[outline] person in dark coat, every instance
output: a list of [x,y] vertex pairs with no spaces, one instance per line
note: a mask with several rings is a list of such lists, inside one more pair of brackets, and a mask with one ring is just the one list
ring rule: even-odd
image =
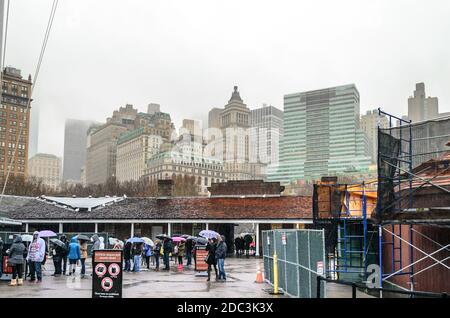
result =
[[164,270],[170,270],[170,267],[169,254],[173,252],[173,247],[172,240],[168,238],[166,238],[165,240],[164,238],[163,249],[164,263],[165,267]]
[[218,280],[226,280],[226,276],[224,266],[224,261],[226,256],[227,250],[227,246],[225,242],[225,238],[222,236],[218,236],[218,240],[217,245],[215,252],[215,256],[217,264],[218,264],[219,272]]
[[62,257],[62,271],[63,275],[66,275],[67,265],[68,255],[69,247],[69,243],[67,239],[66,235],[62,235],[60,238],[60,239],[64,244],[65,242],[65,253]]
[[248,234],[244,236],[245,246],[245,250],[247,258],[249,255],[250,245],[253,241],[253,239],[251,235]]
[[2,275],[3,265],[3,248],[4,244],[2,239],[0,236],[0,279]]
[[13,269],[13,275],[9,286],[23,285],[23,274],[24,256],[26,248],[22,241],[21,235],[14,235],[13,243],[10,248],[8,254],[8,263],[12,265]]
[[54,274],[51,275],[56,277],[60,276],[62,273],[62,263],[63,259],[67,253],[67,252],[64,245],[64,247],[54,244],[53,251],[53,260],[55,271],[54,270]]
[[159,240],[155,240],[155,244],[153,249],[153,253],[155,260],[155,271],[159,271],[159,264],[160,256],[160,252],[162,245],[160,241]]
[[235,247],[237,256],[243,255],[242,254],[243,247],[242,249],[243,242],[243,239],[239,236],[238,235],[235,239]]
[[132,243],[130,242],[126,242],[124,248],[124,257],[125,265],[124,270],[125,272],[129,272],[131,271],[131,267],[132,249]]
[[216,250],[216,243],[217,239],[213,238],[208,241],[208,243],[206,247],[206,251],[208,251],[208,255],[206,259],[206,263],[208,264],[208,277],[207,281],[210,281],[210,276],[212,268],[212,266],[214,267],[216,278],[216,280],[218,280],[218,276],[217,265],[215,254]]
[[192,254],[193,244],[193,240],[186,240],[185,245],[185,250],[187,262],[186,266],[190,266],[192,261]]

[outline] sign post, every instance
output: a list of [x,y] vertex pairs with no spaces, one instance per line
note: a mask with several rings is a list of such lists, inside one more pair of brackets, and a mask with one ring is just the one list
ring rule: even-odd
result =
[[122,298],[122,271],[123,257],[122,250],[93,250],[93,273],[92,298]]
[[206,246],[199,245],[201,246],[196,245],[195,247],[196,251],[195,266],[196,276],[206,277],[207,275],[208,265],[205,261],[205,260],[208,255],[208,251],[206,251]]

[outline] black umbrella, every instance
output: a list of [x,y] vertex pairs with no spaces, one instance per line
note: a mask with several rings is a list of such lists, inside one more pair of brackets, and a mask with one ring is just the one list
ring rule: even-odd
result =
[[162,234],[158,235],[155,237],[161,240],[167,239],[171,239],[171,237],[166,234]]
[[79,235],[77,235],[76,238],[77,240],[86,241],[90,241],[90,238],[88,236],[81,234]]
[[196,237],[195,240],[196,244],[205,245],[209,242],[208,241],[206,238],[200,237]]
[[51,242],[56,245],[62,247],[66,248],[64,247],[66,247],[64,242],[60,241],[60,240],[55,238],[51,238],[50,241]]
[[182,235],[181,236],[181,237],[186,239],[190,237],[190,235],[184,234]]

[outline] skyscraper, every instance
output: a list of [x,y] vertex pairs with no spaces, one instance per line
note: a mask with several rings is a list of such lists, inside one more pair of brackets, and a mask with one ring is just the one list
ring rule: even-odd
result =
[[63,166],[63,181],[81,182],[81,170],[86,162],[86,156],[87,134],[89,127],[96,124],[96,123],[92,121],[71,119],[67,119],[65,122],[64,149]]
[[[23,79],[20,70],[12,67],[7,67],[3,70],[2,97],[0,108],[0,179],[5,178],[8,172],[10,166],[10,175],[27,177],[30,120],[30,112],[31,106],[27,111],[27,107],[30,102],[30,95],[32,83],[30,74],[27,79]],[[23,130],[19,136],[21,128]]]
[[137,114],[137,109],[134,109],[132,105],[127,104],[125,107],[120,107],[119,111],[114,111],[112,118],[107,118],[107,122],[103,125],[92,131],[88,137],[88,145],[86,159],[86,184],[103,184],[110,178],[116,176],[116,160],[117,140],[122,133],[135,128],[135,121]]
[[253,128],[252,133],[256,135],[252,138],[256,142],[252,145],[258,156],[258,161],[267,164],[276,164],[279,160],[279,142],[283,133],[283,111],[282,111],[275,107],[264,104],[262,108],[255,109],[251,110],[250,125]]
[[221,114],[223,110],[222,108],[214,108],[210,110],[208,116],[208,128],[220,128],[221,126]]
[[234,86],[234,90],[230,99],[221,113],[220,120],[222,135],[222,141],[223,159],[225,166],[225,171],[229,180],[251,180],[264,178],[263,165],[258,162],[256,153],[251,151],[255,146],[255,140],[252,140],[252,136],[250,126],[250,110],[240,96],[237,86]]
[[384,115],[378,116],[378,110],[370,110],[365,113],[367,114],[361,116],[361,128],[366,134],[369,140],[371,151],[370,149],[372,161],[375,164],[377,160],[377,154],[378,132],[377,128],[387,128],[389,124],[387,117]]
[[315,179],[325,175],[335,175],[344,173],[348,171],[358,171],[367,170],[371,160],[369,153],[368,141],[365,135],[360,129],[359,121],[360,101],[359,93],[354,84],[286,95],[284,97],[284,133],[281,144],[279,167],[272,167],[269,172],[268,181],[279,181],[286,184],[301,179]]
[[426,97],[425,88],[425,83],[416,83],[416,89],[413,96],[409,97],[408,102],[408,117],[413,123],[425,120],[433,119],[439,117],[438,104],[438,97]]

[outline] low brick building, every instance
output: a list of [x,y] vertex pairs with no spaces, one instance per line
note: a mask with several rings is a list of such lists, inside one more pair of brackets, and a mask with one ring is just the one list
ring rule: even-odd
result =
[[[138,234],[142,236],[154,237],[160,233],[197,235],[201,230],[208,229],[215,230],[225,235],[229,247],[233,246],[235,228],[239,224],[252,224],[257,238],[257,251],[259,255],[261,231],[276,228],[292,228],[312,223],[312,198],[307,196],[281,196],[282,187],[278,186],[278,194],[275,190],[277,184],[269,183],[265,192],[263,182],[259,182],[257,194],[251,194],[250,190],[253,180],[247,186],[247,191],[242,191],[246,186],[242,180],[237,188],[235,182],[225,183],[219,187],[221,191],[215,192],[213,183],[210,197],[171,197],[171,180],[160,181],[160,197],[134,198],[120,197],[98,198],[71,198],[51,197],[29,198],[5,197],[0,208],[0,213],[12,219],[23,222],[21,231],[30,232],[35,230],[50,229],[56,232],[107,232],[122,239]],[[226,190],[227,186],[237,191]]]

